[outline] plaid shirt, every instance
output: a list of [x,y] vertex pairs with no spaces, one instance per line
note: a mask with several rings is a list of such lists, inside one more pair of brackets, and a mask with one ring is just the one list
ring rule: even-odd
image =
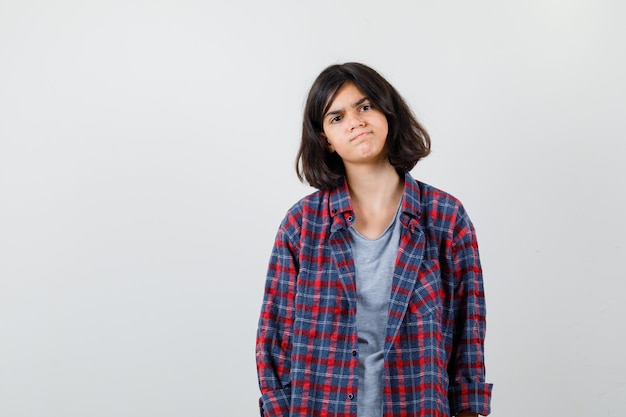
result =
[[[393,275],[384,350],[383,393],[383,417],[421,417],[448,416],[467,411],[487,415],[490,410],[491,385],[484,381],[483,343],[485,332],[485,306],[480,262],[474,229],[460,202],[450,195],[418,181],[406,174],[400,219],[402,231]],[[261,389],[260,408],[263,417],[309,417],[326,416],[357,417],[357,407],[359,364],[357,332],[355,323],[356,303],[355,270],[348,229],[355,219],[346,183],[337,189],[316,192],[304,198],[289,210],[278,231],[270,261],[257,337],[256,353],[259,384]]]

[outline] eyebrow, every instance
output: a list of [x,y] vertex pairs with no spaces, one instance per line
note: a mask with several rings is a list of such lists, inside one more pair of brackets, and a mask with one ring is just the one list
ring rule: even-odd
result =
[[[328,112],[324,115],[324,119],[328,117],[329,116],[338,114],[342,113],[344,110],[343,108],[341,109],[333,110]],[[352,105],[352,108],[358,107],[360,105],[369,100],[368,97],[363,97]]]

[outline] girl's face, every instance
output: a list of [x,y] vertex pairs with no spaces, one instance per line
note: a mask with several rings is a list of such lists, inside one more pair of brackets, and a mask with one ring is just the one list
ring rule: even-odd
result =
[[337,152],[347,169],[352,164],[374,164],[387,161],[387,153],[386,142],[388,131],[388,124],[385,115],[373,106],[367,97],[352,83],[348,82],[341,87],[323,118],[323,133],[327,141],[330,152]]

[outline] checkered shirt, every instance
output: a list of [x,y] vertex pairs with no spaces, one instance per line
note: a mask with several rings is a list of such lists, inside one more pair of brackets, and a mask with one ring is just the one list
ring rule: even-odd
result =
[[[480,260],[474,228],[460,202],[445,192],[415,180],[406,173],[400,219],[402,227],[398,253],[394,268],[384,351],[383,394],[383,417],[447,417],[464,411],[489,415],[492,384],[485,383],[484,353],[485,319],[486,313]],[[261,390],[260,411],[262,417],[357,417],[359,358],[356,323],[356,299],[355,272],[348,229],[355,219],[347,184],[336,189],[316,192],[304,198],[291,208],[280,225],[271,255],[257,334],[256,355],[259,385]]]

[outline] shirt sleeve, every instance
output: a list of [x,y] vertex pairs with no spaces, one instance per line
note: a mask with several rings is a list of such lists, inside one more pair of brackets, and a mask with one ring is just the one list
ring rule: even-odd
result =
[[288,417],[291,399],[290,392],[290,380],[293,316],[295,299],[295,281],[298,269],[296,255],[288,235],[287,229],[283,224],[278,232],[270,259],[262,307],[258,327],[256,345],[256,360],[259,386],[261,391],[261,397],[259,401],[261,417]]
[[455,301],[455,325],[454,342],[451,359],[448,370],[450,379],[449,396],[450,409],[452,415],[464,412],[472,412],[487,416],[490,412],[490,404],[492,385],[485,382],[484,345],[486,325],[486,312],[482,273],[475,231],[472,224],[461,207],[454,232],[450,258],[451,269],[456,286]]

